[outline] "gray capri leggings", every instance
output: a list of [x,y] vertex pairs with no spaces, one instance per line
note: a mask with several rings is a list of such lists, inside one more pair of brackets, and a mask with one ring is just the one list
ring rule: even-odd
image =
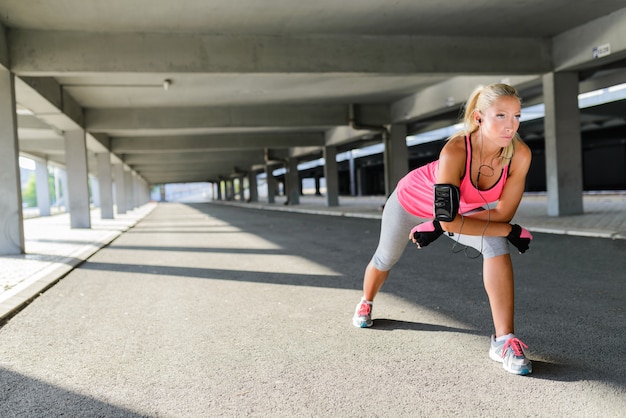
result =
[[[394,191],[388,199],[383,210],[379,243],[372,259],[373,266],[380,271],[389,271],[397,263],[409,242],[409,234],[412,228],[425,220],[409,213],[401,206]],[[462,245],[471,247],[482,253],[484,259],[510,253],[508,242],[505,237],[481,236],[472,236],[460,234],[455,234],[451,237],[444,233],[449,238]]]

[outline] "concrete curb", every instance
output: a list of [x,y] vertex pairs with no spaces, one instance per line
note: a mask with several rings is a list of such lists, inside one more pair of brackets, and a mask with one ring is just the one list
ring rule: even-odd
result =
[[[315,209],[292,206],[275,206],[251,203],[244,203],[228,201],[213,201],[208,203],[235,206],[239,207],[256,209],[308,214],[330,216],[337,216],[361,218],[372,219],[381,219],[382,214],[369,211],[358,212],[353,210]],[[599,229],[576,227],[569,228],[547,227],[545,225],[533,223],[532,219],[524,218],[523,222],[523,226],[527,229],[532,232],[563,235],[613,239],[626,239],[626,232],[619,231],[615,232]]]
[[118,219],[111,222],[107,220],[95,221],[90,231],[101,230],[101,235],[71,252],[58,257],[43,268],[10,289],[0,294],[0,322],[8,320],[35,299],[100,250],[108,245],[143,219],[155,208],[156,204],[142,208],[134,218],[122,220]]

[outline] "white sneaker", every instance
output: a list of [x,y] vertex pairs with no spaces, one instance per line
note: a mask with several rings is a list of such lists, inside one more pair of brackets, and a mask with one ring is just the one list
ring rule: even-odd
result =
[[502,363],[505,370],[511,373],[519,375],[527,375],[532,373],[532,362],[525,357],[524,348],[528,349],[528,346],[514,336],[504,341],[498,342],[495,340],[495,336],[492,335],[489,355],[491,359]]
[[371,327],[373,324],[371,317],[372,308],[373,306],[372,302],[369,302],[362,298],[358,305],[357,304],[353,318],[353,324],[355,327],[362,328]]

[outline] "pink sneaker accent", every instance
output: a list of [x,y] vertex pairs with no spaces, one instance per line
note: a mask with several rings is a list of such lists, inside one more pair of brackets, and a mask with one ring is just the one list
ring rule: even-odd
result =
[[371,311],[371,305],[365,302],[362,302],[360,305],[358,310],[357,313],[358,316],[363,316],[370,315]]
[[508,348],[511,348],[513,351],[515,356],[519,357],[524,356],[523,348],[528,349],[527,345],[517,338],[509,338],[504,344],[502,351],[501,357],[504,357]]
[[353,326],[360,328],[365,328],[370,327],[374,324],[371,318],[372,306],[372,302],[369,302],[361,298],[361,301],[357,304],[353,318]]

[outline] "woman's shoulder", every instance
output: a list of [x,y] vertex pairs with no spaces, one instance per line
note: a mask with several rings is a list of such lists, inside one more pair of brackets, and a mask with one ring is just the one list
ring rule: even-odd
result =
[[454,158],[465,158],[466,154],[466,137],[460,134],[449,139],[446,143],[442,149],[440,153],[441,157]]
[[532,153],[530,148],[523,140],[519,139],[518,139],[515,145],[514,158],[513,156],[514,161],[516,156],[519,157],[516,159],[522,159],[524,160],[529,159],[532,157]]
[[449,138],[446,142],[446,146],[450,145],[451,146],[460,146],[464,148],[465,148],[466,138],[467,140],[467,135],[463,133],[459,133]]
[[464,174],[466,166],[466,152],[465,139],[461,134],[448,140],[441,151],[439,157],[438,182],[443,183],[458,182],[458,179],[462,178]]
[[532,157],[532,153],[530,147],[524,142],[519,138],[515,145],[515,150],[511,161],[511,165],[510,169],[512,173],[518,168],[523,168],[522,172],[526,173],[528,171],[531,161]]

